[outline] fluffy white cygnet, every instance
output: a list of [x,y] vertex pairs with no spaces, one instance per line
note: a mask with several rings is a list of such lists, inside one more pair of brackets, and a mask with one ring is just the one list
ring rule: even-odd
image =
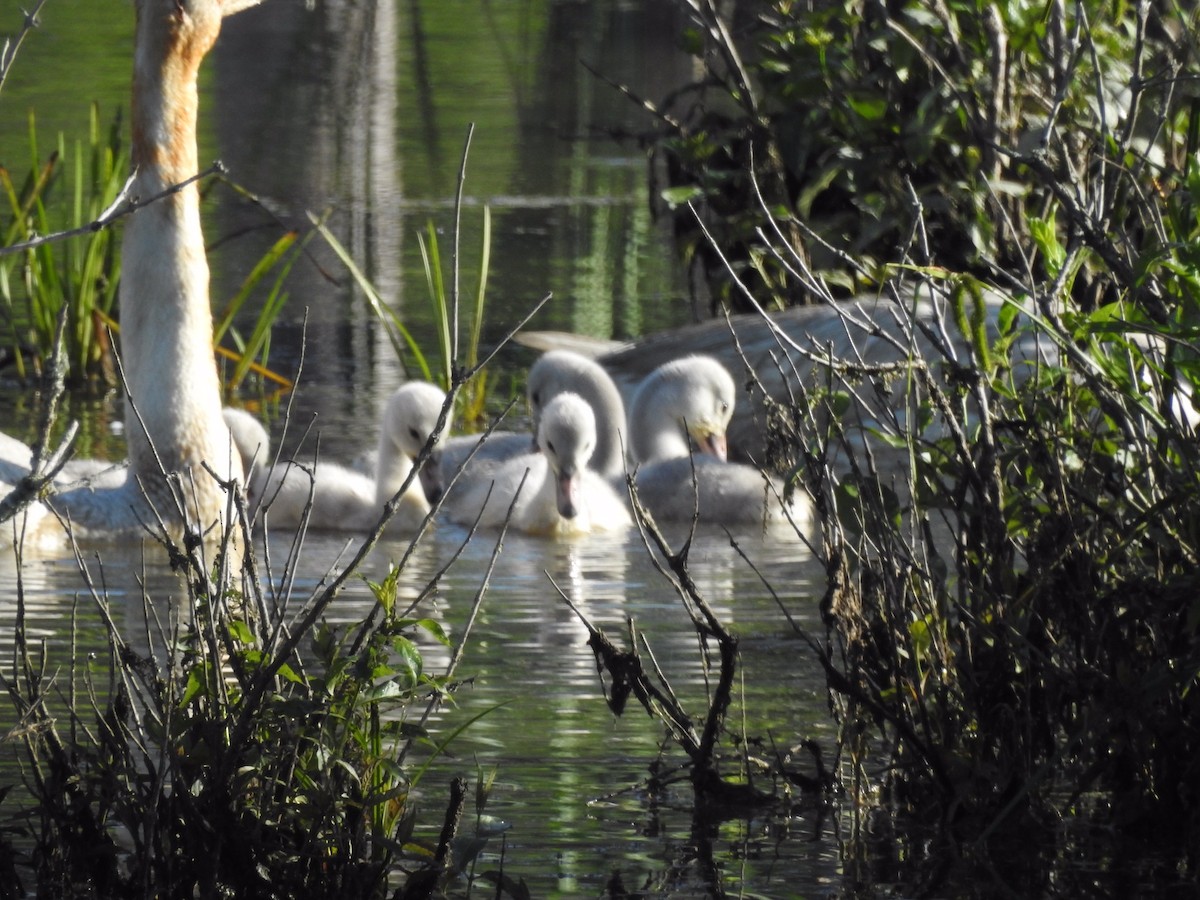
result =
[[[782,502],[783,486],[753,466],[727,462],[725,433],[734,409],[735,387],[732,377],[716,359],[703,356],[689,356],[666,363],[647,376],[635,394],[630,410],[630,430],[637,467],[635,482],[639,499],[657,521],[691,521],[697,509],[700,522],[728,527],[746,525],[765,527],[788,522]],[[808,505],[793,499],[790,512],[798,525],[808,529]]]
[[527,395],[535,433],[539,426],[545,407],[558,395],[569,392],[578,395],[591,407],[595,418],[596,444],[589,464],[590,468],[607,478],[620,477],[624,472],[626,414],[621,394],[610,376],[600,364],[576,352],[567,350],[552,350],[543,354],[530,370],[527,385]]
[[449,520],[469,526],[477,520],[486,528],[503,526],[512,505],[511,526],[530,535],[567,536],[628,527],[632,522],[623,500],[604,478],[587,467],[596,445],[596,421],[591,406],[575,393],[560,393],[542,409],[537,437],[538,451],[510,460],[483,477],[475,478],[450,493],[446,508]]
[[674,360],[660,366],[644,379],[634,394],[630,410],[631,455],[635,462],[643,463],[688,456],[694,448],[717,459],[726,460],[726,431],[734,408],[736,391],[733,378],[720,362],[711,357],[694,355]]
[[[118,485],[125,480],[128,464],[124,462],[73,458],[67,461],[54,480],[54,486],[61,489],[86,483],[95,487],[110,487]],[[30,473],[32,464],[32,449],[24,443],[0,431],[0,482],[11,486]]]
[[[225,410],[225,417],[249,475],[247,494],[252,507],[270,528],[297,528],[308,514],[309,527],[319,530],[367,532],[377,526],[385,506],[401,488],[412,469],[413,462],[435,429],[445,395],[437,387],[423,382],[410,382],[400,387],[387,402],[382,419],[375,478],[333,463],[319,461],[312,465],[281,461],[272,466],[269,457],[269,443],[266,431],[254,416],[239,410]],[[396,497],[397,509],[387,530],[412,531],[424,520],[431,507],[425,492],[441,493],[435,477],[423,477],[436,468],[428,464],[403,493]]]
[[[529,371],[526,387],[526,397],[533,428],[532,433],[494,432],[485,439],[469,463],[471,478],[481,478],[492,473],[508,460],[537,450],[536,436],[544,409],[558,395],[569,392],[579,395],[592,409],[595,417],[596,445],[589,467],[607,478],[619,477],[624,471],[623,432],[625,428],[625,408],[619,391],[607,372],[595,361],[573,351],[553,350],[540,356]],[[447,483],[465,463],[471,451],[480,441],[480,435],[460,435],[447,440],[439,460],[441,479]]]

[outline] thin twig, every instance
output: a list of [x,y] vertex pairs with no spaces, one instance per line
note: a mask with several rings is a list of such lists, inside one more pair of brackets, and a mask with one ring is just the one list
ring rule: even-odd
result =
[[41,24],[38,15],[47,0],[39,0],[31,11],[23,11],[23,18],[22,25],[15,38],[6,39],[0,49],[0,91],[2,91],[5,82],[13,64],[17,53],[28,35]]
[[135,198],[125,201],[137,173],[131,175],[114,201],[99,217],[88,224],[71,229],[33,237],[28,240],[6,246],[0,247],[0,256],[10,255],[34,249],[43,245],[97,232],[110,227],[114,222],[167,197],[176,194],[194,182],[215,174],[222,174],[226,171],[221,161],[216,161],[208,168],[176,184],[171,185],[160,192],[146,199]]

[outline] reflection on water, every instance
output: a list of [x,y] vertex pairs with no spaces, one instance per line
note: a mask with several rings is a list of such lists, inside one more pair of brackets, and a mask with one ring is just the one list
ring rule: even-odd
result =
[[[498,774],[487,812],[509,823],[503,860],[506,873],[526,880],[534,895],[597,893],[615,870],[631,889],[648,877],[665,878],[694,852],[696,836],[686,784],[665,793],[649,793],[644,785],[665,734],[633,702],[619,719],[606,706],[584,627],[553,585],[618,643],[627,639],[627,619],[645,638],[684,705],[700,716],[707,688],[695,636],[678,596],[655,568],[635,531],[560,544],[510,534],[505,538],[457,675],[470,680],[432,722],[435,733],[447,733],[482,712],[492,710],[451,743],[451,755],[436,760],[422,782],[424,838],[435,842],[450,777],[496,768]],[[784,748],[807,736],[829,741],[820,677],[772,599],[723,534],[704,533],[695,541],[691,570],[703,595],[740,639],[745,684],[729,720],[733,730],[771,738]],[[723,867],[725,887],[775,895],[828,885],[838,868],[832,843],[811,811],[791,817],[767,816],[711,826],[705,837]],[[29,560],[23,575],[32,633],[47,640],[54,665],[65,665],[77,595],[80,649],[104,655],[104,634],[73,560],[64,554]],[[160,613],[182,590],[161,554],[99,545],[84,552],[95,582],[104,585],[115,618],[136,635],[142,623],[142,585]],[[482,533],[469,543],[416,614],[438,619],[456,644],[461,639],[499,536]],[[797,543],[747,539],[742,548],[769,580],[792,615],[810,627],[815,625],[818,570]],[[276,569],[261,569],[264,588],[288,593],[295,610],[357,549],[343,538],[310,534],[297,572],[284,571],[290,535],[272,534],[269,555]],[[466,531],[444,525],[416,550],[400,581],[400,598],[414,599],[458,551]],[[354,578],[329,611],[328,620],[350,626],[368,614],[374,602],[363,581]],[[10,635],[15,612],[11,553],[0,557],[0,626]],[[394,540],[375,548],[360,574],[378,581],[407,546]],[[449,651],[432,641],[423,642],[427,671],[444,672]],[[495,839],[480,862],[481,870],[499,867],[501,844]],[[684,757],[668,743],[660,761],[664,770],[680,765]],[[671,878],[698,878],[686,865]]]
[[[297,4],[261,7],[231,20],[216,49],[214,95],[219,152],[236,179],[264,198],[264,206],[225,202],[215,211],[220,233],[241,236],[222,247],[213,267],[217,296],[228,295],[279,232],[279,222],[305,229],[308,211],[330,211],[330,224],[422,345],[431,347],[435,330],[417,235],[435,226],[443,260],[450,260],[455,226],[461,227],[460,284],[465,304],[474,301],[482,242],[482,205],[491,208],[491,246],[483,343],[490,347],[544,295],[556,298],[537,316],[532,327],[573,330],[605,338],[635,336],[688,318],[682,278],[664,233],[648,216],[646,158],[638,141],[613,138],[649,128],[633,104],[585,70],[583,62],[659,96],[688,76],[691,62],[674,50],[669,4],[577,3],[526,0],[516,3],[322,3],[311,14]],[[341,420],[349,404],[351,433],[328,433],[332,453],[365,437],[402,374],[387,336],[349,285],[344,268],[318,240],[289,277],[290,303],[272,344],[272,362],[286,372],[296,371],[306,336],[300,413]],[[532,357],[513,348],[499,358],[501,393]],[[465,208],[460,224],[452,216],[465,138],[474,125],[463,193]]]

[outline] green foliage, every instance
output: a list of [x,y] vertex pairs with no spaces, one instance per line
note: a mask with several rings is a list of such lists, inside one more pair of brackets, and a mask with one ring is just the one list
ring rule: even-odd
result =
[[6,215],[0,219],[0,233],[6,247],[61,230],[76,229],[84,232],[57,245],[45,243],[14,255],[0,256],[0,342],[11,350],[21,378],[40,370],[41,361],[53,344],[57,319],[64,307],[68,318],[65,349],[75,380],[97,376],[108,362],[104,321],[114,310],[120,261],[119,248],[110,229],[84,230],[115,202],[127,177],[128,161],[121,143],[119,118],[105,133],[100,129],[98,109],[92,105],[88,145],[77,144],[69,153],[60,134],[57,150],[43,162],[37,145],[34,117],[30,116],[31,169],[18,187],[7,170],[0,170],[0,190],[4,195]]
[[[808,398],[787,412],[791,453],[814,490],[822,523],[820,555],[831,577],[823,605],[830,643],[820,654],[842,729],[843,783],[856,805],[893,812],[908,894],[936,894],[951,845],[998,872],[1016,866],[1043,873],[1077,850],[1054,824],[1086,815],[1114,840],[1099,856],[1122,855],[1121,839],[1150,839],[1168,881],[1195,870],[1200,820],[1191,801],[1200,783],[1200,715],[1196,687],[1200,654],[1200,467],[1196,399],[1200,394],[1200,181],[1197,177],[1198,105],[1180,92],[1195,64],[1197,14],[1177,6],[1074,3],[811,5],[772,0],[735,23],[713,23],[710,6],[693,4],[709,81],[677,96],[672,132],[657,146],[669,178],[663,198],[692,201],[712,240],[690,231],[691,210],[675,220],[689,252],[723,257],[707,268],[716,301],[769,305],[823,299],[885,281],[900,299],[936,292],[943,306],[939,322],[907,318],[907,302],[894,305],[909,332],[931,338],[925,353],[905,361],[904,374],[873,372],[854,354],[819,371],[819,385],[788,384]],[[1003,859],[990,838],[1016,836],[1022,859]],[[886,412],[855,434],[857,404]]]
[[[1078,4],[1004,3],[799,4],[788,0],[765,0],[741,7],[738,21],[717,26],[708,5],[692,4],[699,27],[693,50],[705,69],[705,78],[671,98],[668,127],[655,144],[666,180],[659,189],[686,253],[702,261],[714,302],[744,308],[746,288],[764,305],[812,302],[816,277],[837,293],[852,293],[877,283],[884,265],[904,260],[990,277],[997,271],[1021,272],[1032,263],[1038,276],[1057,277],[1065,252],[1083,245],[1092,252],[1075,259],[1069,293],[1085,307],[1115,300],[1106,272],[1117,259],[1130,267],[1159,244],[1162,232],[1142,201],[1150,179],[1187,169],[1195,149],[1195,111],[1181,99],[1177,79],[1187,65],[1192,23],[1181,9],[1153,6],[1140,21],[1137,7],[1089,1]],[[787,273],[781,250],[796,254],[811,273]],[[1030,259],[1025,254],[1031,241],[1042,251]],[[1065,188],[1082,182],[1086,188],[1077,194]]]
[[[939,401],[917,376],[898,400],[893,384],[886,402],[924,411],[909,429],[876,442],[873,457],[857,456],[859,469],[824,473],[836,514],[823,518],[826,564],[832,574],[824,608],[837,651],[826,659],[843,735],[851,797],[868,808],[885,800],[897,818],[898,839],[911,848],[905,878],[920,881],[942,865],[942,850],[918,851],[932,828],[969,843],[986,859],[989,836],[1036,833],[1037,852],[1018,861],[1026,872],[1061,863],[1064,836],[1045,824],[1087,815],[1109,827],[1115,853],[1120,838],[1152,839],[1167,867],[1186,866],[1200,822],[1186,799],[1200,779],[1200,711],[1195,690],[1200,652],[1200,572],[1200,481],[1192,399],[1200,385],[1194,361],[1194,307],[1180,305],[1170,323],[1152,321],[1127,305],[1068,316],[1065,331],[1044,320],[1026,318],[1017,335],[1000,332]],[[1017,347],[1034,333],[1061,349],[1032,369],[1018,359]],[[832,431],[805,430],[811,449],[837,442]],[[962,341],[975,340],[971,320],[961,317]],[[860,381],[855,389],[867,395],[880,388]],[[888,465],[897,452],[907,466]],[[1009,865],[993,855],[987,865]]]

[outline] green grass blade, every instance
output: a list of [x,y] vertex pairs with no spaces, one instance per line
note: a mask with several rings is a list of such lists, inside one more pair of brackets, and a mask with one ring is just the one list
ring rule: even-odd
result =
[[478,360],[478,348],[482,333],[487,287],[490,265],[491,225],[490,207],[485,204],[483,208],[483,229],[480,254],[480,266],[479,283],[476,298],[474,318],[470,337],[469,358],[470,365],[474,366]]
[[473,724],[488,715],[508,705],[509,701],[502,701],[481,711],[461,724],[440,741],[435,747],[434,753],[413,774],[410,784],[414,789],[433,761],[437,759],[454,740]]
[[346,267],[363,293],[372,312],[384,326],[398,358],[403,361],[402,343],[407,346],[424,379],[432,380],[428,362],[420,347],[394,311],[382,301],[375,288],[357,266],[349,253],[324,224],[310,214],[314,227]]
[[449,386],[453,361],[451,355],[450,313],[443,279],[438,241],[434,224],[431,220],[427,225],[427,237],[418,232],[418,241],[422,258],[428,291],[438,330],[439,344],[443,366],[443,387]]
[[[241,358],[236,366],[231,382],[231,387],[236,388],[247,375],[259,354],[268,344],[271,329],[287,299],[287,292],[283,290],[283,285],[304,248],[314,235],[315,231],[309,231],[297,245],[294,232],[284,237],[290,237],[284,250],[287,254],[283,260],[271,289],[264,303],[250,336],[245,343]],[[265,369],[267,361],[264,354],[261,364]]]
[[[214,324],[214,342],[219,342],[231,326],[233,320],[257,285],[280,261],[296,243],[299,235],[294,231],[289,231],[277,240],[273,246],[258,261],[239,287],[238,291],[226,306]],[[291,264],[286,267],[290,272]]]

